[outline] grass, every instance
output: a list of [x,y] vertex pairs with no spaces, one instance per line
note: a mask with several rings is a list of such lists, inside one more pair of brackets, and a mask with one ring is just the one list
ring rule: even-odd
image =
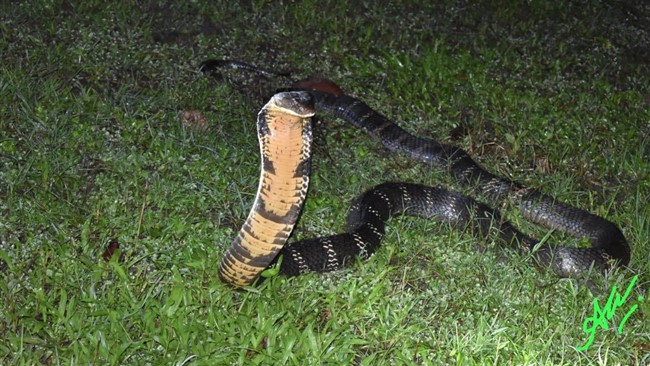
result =
[[[650,119],[648,6],[624,2],[558,5],[550,1],[423,5],[407,1],[363,5],[309,1],[282,5],[264,1],[171,4],[162,2],[121,3],[44,1],[18,2],[0,5],[2,60],[0,83],[0,283],[0,363],[9,365],[68,364],[160,365],[271,364],[644,365],[650,361],[649,282],[650,202],[649,145]],[[233,58],[280,70],[292,70],[297,78],[320,72],[415,133],[463,146],[486,167],[618,223],[633,246],[632,270],[621,270],[605,278],[599,300],[603,304],[612,286],[625,289],[635,273],[639,276],[632,298],[615,313],[608,330],[598,330],[594,344],[585,352],[575,350],[588,339],[581,326],[592,313],[593,294],[577,283],[533,270],[525,258],[512,253],[504,263],[497,247],[477,254],[475,240],[452,229],[409,217],[392,220],[383,248],[370,260],[334,274],[271,279],[258,288],[235,290],[218,282],[216,265],[246,216],[257,187],[258,163],[254,116],[272,91],[288,83],[233,72],[219,82],[198,73],[195,67],[206,58]],[[346,209],[356,194],[387,179],[456,187],[445,174],[388,153],[360,133],[327,116],[319,116],[311,190],[293,240],[342,230]],[[508,217],[540,238],[547,234],[508,211]],[[639,306],[619,334],[616,329],[626,312],[637,302]],[[109,244],[119,245],[118,254],[105,261]]]

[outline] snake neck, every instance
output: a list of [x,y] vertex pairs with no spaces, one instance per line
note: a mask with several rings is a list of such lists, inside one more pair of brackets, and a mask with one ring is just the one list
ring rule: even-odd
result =
[[233,242],[221,261],[219,275],[223,281],[238,286],[250,285],[271,262],[286,242],[291,233],[301,211],[306,195],[309,183],[312,132],[310,119],[314,113],[309,94],[299,92],[277,93],[262,109],[258,115],[257,126],[261,158],[261,170],[257,192],[252,209]]

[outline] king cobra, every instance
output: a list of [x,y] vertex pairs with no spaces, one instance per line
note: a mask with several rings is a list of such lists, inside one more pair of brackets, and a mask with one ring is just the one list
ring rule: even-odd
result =
[[[608,220],[557,200],[550,196],[486,171],[461,148],[414,136],[361,101],[348,95],[314,90],[300,90],[277,93],[259,112],[257,122],[261,156],[261,175],[255,200],[248,217],[220,263],[219,275],[224,282],[237,286],[251,285],[269,265],[276,265],[280,274],[293,276],[309,272],[325,272],[337,270],[359,258],[368,258],[377,250],[384,234],[387,219],[402,214],[429,218],[463,227],[480,238],[494,233],[499,239],[533,258],[539,268],[549,268],[561,277],[580,277],[592,270],[604,271],[616,265],[628,265],[631,255],[631,249],[620,229]],[[444,189],[408,183],[384,183],[368,190],[355,199],[348,215],[346,232],[320,238],[304,240],[285,246],[302,208],[308,190],[312,137],[311,118],[316,111],[328,113],[362,130],[387,148],[448,171],[459,185],[469,187],[491,201],[500,202],[508,201],[518,207],[525,218],[533,223],[580,238],[586,238],[591,246],[587,248],[552,246],[529,237],[501,218],[498,211],[470,197]]]

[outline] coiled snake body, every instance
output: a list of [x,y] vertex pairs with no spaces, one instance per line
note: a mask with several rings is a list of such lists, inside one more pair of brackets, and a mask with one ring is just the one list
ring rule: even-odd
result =
[[[405,214],[432,218],[466,227],[475,235],[484,236],[494,231],[501,239],[526,253],[533,252],[536,262],[543,267],[549,267],[561,277],[579,277],[593,268],[604,270],[616,264],[625,265],[630,261],[631,250],[624,236],[616,225],[601,217],[558,201],[549,196],[512,181],[491,174],[476,163],[463,149],[411,135],[355,97],[314,91],[295,91],[276,94],[259,113],[257,125],[262,158],[260,182],[253,208],[233,243],[221,261],[219,275],[225,282],[239,286],[251,284],[280,254],[279,274],[294,275],[312,271],[323,272],[339,269],[356,257],[367,258],[376,251],[384,234],[385,223],[392,215]],[[311,139],[310,118],[317,111],[322,111],[344,120],[377,139],[387,148],[447,170],[459,184],[473,188],[482,195],[496,201],[508,200],[518,206],[525,218],[534,223],[589,240],[590,248],[552,247],[546,244],[535,247],[539,242],[520,232],[509,223],[501,220],[497,211],[469,197],[443,189],[404,183],[385,183],[369,190],[358,197],[350,210],[345,233],[285,245],[302,207],[308,189]]]

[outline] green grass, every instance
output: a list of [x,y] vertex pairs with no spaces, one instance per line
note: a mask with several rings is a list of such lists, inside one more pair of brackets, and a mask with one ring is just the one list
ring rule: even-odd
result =
[[[266,1],[169,4],[143,1],[139,5],[35,1],[0,5],[0,267],[0,365],[64,364],[163,365],[276,364],[380,365],[384,364],[641,365],[650,363],[649,297],[650,209],[650,126],[649,7],[624,3],[560,4],[549,1],[422,5],[407,1],[366,5],[309,1],[284,5]],[[539,189],[618,223],[633,247],[632,270],[621,270],[605,279],[599,299],[603,304],[612,286],[625,289],[635,273],[640,275],[631,300],[617,310],[607,330],[598,330],[594,344],[584,353],[575,350],[587,340],[581,324],[592,312],[593,294],[576,282],[533,270],[526,258],[509,252],[507,262],[498,261],[503,252],[488,241],[486,254],[476,253],[477,241],[450,228],[410,217],[392,220],[382,249],[370,260],[333,274],[271,279],[258,288],[235,290],[217,280],[217,263],[249,211],[257,186],[259,165],[254,116],[270,94],[288,83],[230,71],[220,82],[197,73],[197,65],[206,58],[233,58],[280,70],[293,70],[296,79],[319,72],[413,132],[462,146],[490,170]],[[375,142],[328,116],[319,117],[310,195],[293,240],[341,231],[349,203],[362,191],[387,179],[456,187],[446,174],[386,152]],[[208,119],[206,131],[181,122],[184,111],[196,111]],[[507,216],[540,238],[548,234],[507,211]],[[615,328],[635,302],[640,304],[619,335]],[[113,241],[123,255],[104,260],[104,250]],[[551,241],[569,240],[553,233]]]

